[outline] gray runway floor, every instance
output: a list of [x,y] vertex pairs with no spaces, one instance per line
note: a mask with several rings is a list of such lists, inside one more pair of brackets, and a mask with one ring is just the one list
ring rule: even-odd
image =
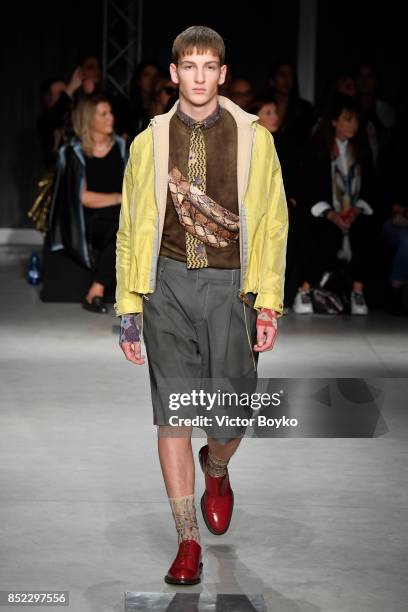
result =
[[[73,612],[119,611],[124,609],[123,593],[180,593],[162,580],[177,550],[175,531],[157,457],[156,430],[152,422],[147,366],[137,367],[125,361],[111,327],[119,322],[113,315],[96,315],[83,311],[79,305],[41,303],[37,289],[29,286],[21,275],[23,260],[17,251],[3,251],[0,267],[1,302],[0,517],[0,590],[68,590]],[[273,612],[405,612],[407,608],[407,455],[408,424],[405,399],[408,395],[408,320],[373,312],[366,318],[285,315],[274,351],[260,358],[260,377],[305,378],[358,377],[383,380],[385,400],[381,411],[389,432],[371,439],[334,438],[244,439],[229,465],[236,504],[229,532],[220,538],[208,533],[197,504],[203,549],[204,573],[202,584],[188,588],[188,593],[262,595],[267,609]],[[196,473],[196,500],[201,497],[204,482],[200,469]],[[195,454],[205,440],[193,437]]]

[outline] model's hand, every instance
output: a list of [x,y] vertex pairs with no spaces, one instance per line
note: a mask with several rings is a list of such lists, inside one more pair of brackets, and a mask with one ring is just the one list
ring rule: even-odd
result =
[[121,315],[121,323],[119,337],[119,344],[127,359],[137,365],[141,365],[145,363],[145,357],[141,355],[140,331],[135,312],[128,314]]
[[258,352],[264,352],[272,349],[274,345],[278,333],[277,324],[277,316],[274,310],[262,308],[258,316],[256,325],[257,331],[257,342],[254,346],[254,350]]
[[132,362],[138,365],[143,365],[145,362],[145,357],[141,353],[141,341],[137,342],[120,342],[120,346],[127,360]]

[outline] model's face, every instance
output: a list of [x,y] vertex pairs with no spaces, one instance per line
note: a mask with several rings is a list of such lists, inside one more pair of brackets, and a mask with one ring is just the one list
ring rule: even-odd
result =
[[332,124],[335,129],[335,136],[341,140],[346,140],[350,139],[354,137],[357,131],[359,126],[359,122],[356,114],[346,110],[343,110],[341,114],[337,120],[332,121]]
[[279,119],[276,105],[272,102],[261,107],[258,112],[259,119],[259,123],[271,132],[276,132],[279,126]]
[[294,83],[294,79],[293,70],[290,65],[280,65],[277,70],[274,77],[274,85],[277,92],[283,95],[288,95],[292,91]]
[[114,122],[114,117],[111,108],[110,104],[105,102],[101,102],[96,105],[95,113],[92,124],[92,129],[100,134],[108,135],[112,134],[113,130]]
[[171,81],[179,86],[179,96],[190,104],[196,106],[204,106],[217,96],[218,92],[218,86],[223,84],[225,80],[227,67],[226,65],[221,66],[219,58],[209,51],[204,54],[198,54],[196,48],[191,55],[185,55],[180,58],[177,65],[173,63],[170,66]]

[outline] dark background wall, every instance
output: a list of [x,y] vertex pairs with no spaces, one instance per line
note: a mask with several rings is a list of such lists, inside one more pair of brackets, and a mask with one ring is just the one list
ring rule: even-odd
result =
[[0,147],[0,180],[1,190],[0,227],[33,227],[26,217],[26,212],[31,206],[36,180],[41,170],[42,162],[35,129],[35,121],[40,109],[39,87],[42,80],[62,72],[68,75],[74,66],[79,50],[89,48],[101,49],[102,31],[101,1],[88,0],[81,2],[10,2],[0,19],[0,81],[3,89],[0,98],[0,115],[2,125]]
[[265,2],[247,5],[230,2],[205,2],[205,12],[201,3],[196,6],[190,2],[178,2],[176,14],[172,3],[163,3],[160,7],[160,16],[154,3],[145,3],[145,20],[144,47],[147,56],[157,56],[164,66],[171,62],[170,52],[174,38],[183,30],[192,25],[203,24],[218,30],[226,44],[227,55],[226,60],[231,66],[232,72],[238,76],[245,76],[258,84],[266,77],[271,61],[278,55],[286,55],[296,60],[298,28],[298,0],[288,0],[284,2]]
[[345,64],[353,65],[357,61],[372,61],[377,66],[382,86],[382,95],[394,103],[403,104],[407,94],[407,59],[406,40],[407,36],[406,17],[406,5],[393,0],[386,2],[369,2],[365,0],[343,0],[339,2],[319,0],[318,23],[316,77],[316,96],[319,101],[325,94],[332,75],[339,67]]
[[[32,227],[26,216],[34,195],[35,183],[42,166],[34,123],[40,109],[39,87],[42,80],[60,73],[69,76],[76,65],[79,54],[87,50],[102,52],[102,0],[73,0],[69,2],[16,2],[4,10],[0,24],[0,81],[3,89],[0,98],[0,113],[2,124],[0,147],[0,182],[1,188],[0,227]],[[226,40],[228,61],[234,74],[247,76],[259,87],[266,77],[271,62],[276,56],[287,56],[296,60],[298,29],[298,0],[289,0],[285,2],[263,2],[246,6],[228,2],[208,2],[204,5],[181,1],[176,4],[146,2],[144,12],[144,56],[155,57],[165,66],[169,63],[171,43],[177,34],[190,25],[201,23],[217,29]],[[367,2],[353,2],[333,3],[322,0],[319,4],[318,25],[316,91],[318,98],[322,96],[334,67],[345,58],[366,54],[377,60],[391,97],[402,99],[402,93],[406,91],[405,76],[406,66],[402,12],[394,2],[378,8]]]

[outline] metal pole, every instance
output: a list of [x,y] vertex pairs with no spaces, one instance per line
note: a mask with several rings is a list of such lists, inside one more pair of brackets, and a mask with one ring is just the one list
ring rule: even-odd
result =
[[104,82],[107,87],[125,97],[130,95],[130,84],[134,73],[136,60],[140,61],[142,56],[143,10],[143,0],[103,0],[103,35],[102,58],[102,67]]
[[103,81],[106,85],[107,81],[107,67],[108,45],[108,0],[104,0],[103,7],[103,39],[102,46],[103,44],[102,53],[102,63]]
[[137,64],[142,61],[143,51],[143,4],[144,0],[138,0],[138,7],[137,30],[137,49],[136,60]]
[[297,68],[299,81],[299,89],[301,97],[313,103],[315,98],[316,41],[317,39],[317,0],[300,0],[299,9],[298,56]]

